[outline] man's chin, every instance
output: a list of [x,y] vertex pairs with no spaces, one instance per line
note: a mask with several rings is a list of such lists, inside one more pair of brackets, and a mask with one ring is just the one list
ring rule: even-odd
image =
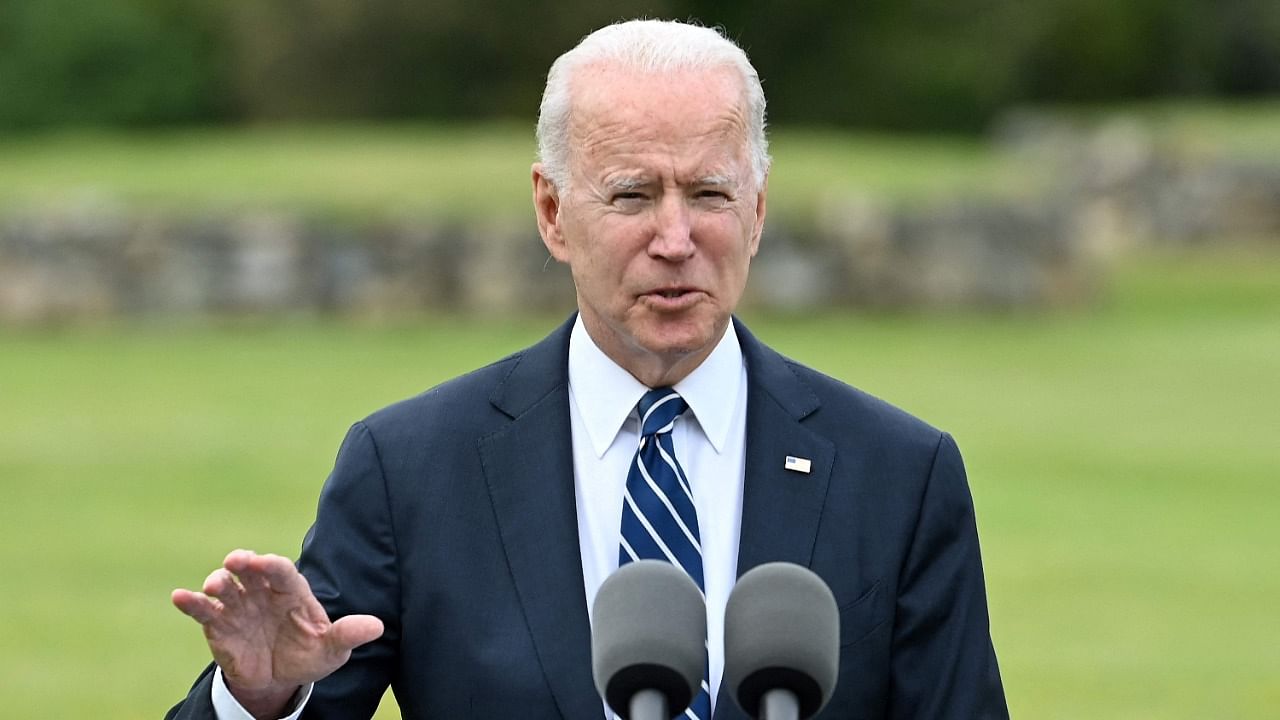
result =
[[702,323],[662,323],[650,328],[639,338],[641,346],[648,352],[666,359],[670,363],[675,363],[687,357],[707,354],[721,336],[716,334],[714,325],[702,321]]

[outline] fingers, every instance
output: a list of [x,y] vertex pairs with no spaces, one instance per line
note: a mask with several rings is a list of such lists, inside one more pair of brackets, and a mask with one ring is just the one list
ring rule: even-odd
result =
[[288,574],[281,566],[285,566],[297,574],[289,560],[274,555],[262,556],[247,550],[235,550],[227,556],[222,567],[213,571],[202,584],[200,593],[180,588],[171,592],[171,601],[179,610],[201,623],[206,625],[215,620],[225,610],[236,610],[245,604],[246,596],[253,590],[277,589],[265,577],[262,568],[266,567],[275,576],[283,578]]
[[274,554],[259,554],[246,550],[235,550],[225,558],[223,568],[238,577],[242,587],[268,589],[276,593],[307,596],[311,594],[309,585],[290,559]]
[[201,590],[207,595],[221,599],[225,602],[234,601],[244,592],[245,588],[237,578],[229,571],[224,568],[220,568],[213,571],[206,579]]
[[178,609],[203,625],[207,625],[215,621],[223,611],[229,608],[235,609],[242,605],[244,589],[235,576],[225,569],[220,568],[209,575],[202,586],[202,592],[195,592],[184,589],[176,589],[171,594],[171,601]]
[[238,574],[248,567],[250,561],[258,555],[252,551],[243,549],[237,549],[230,552],[224,560],[223,567],[232,572]]
[[249,574],[260,574],[271,567],[275,572],[279,572],[281,565],[292,567],[292,562],[281,556],[273,554],[259,554],[251,550],[237,549],[229,553],[223,561],[223,568],[239,576]]
[[262,555],[239,549],[227,555],[223,567],[211,572],[199,592],[183,589],[174,590],[170,597],[175,607],[200,623],[212,654],[227,676],[242,687],[263,687],[276,682],[291,688],[326,676],[349,659],[353,649],[383,636],[384,623],[372,615],[350,615],[331,623],[322,605],[311,592],[308,582],[288,559],[275,555]]
[[291,560],[278,555],[269,554],[256,557],[250,566],[251,570],[260,574],[274,591],[294,594],[311,595],[310,586]]
[[177,609],[202,624],[206,624],[214,620],[221,606],[218,602],[204,594],[184,589],[175,589],[171,594],[171,601]]
[[[246,618],[263,617],[263,613],[286,613],[310,633],[323,634],[329,626],[327,615],[312,593],[308,582],[289,559],[275,554],[260,554],[247,550],[239,549],[227,554],[222,567],[214,570],[205,580],[199,593],[183,589],[172,592],[171,599],[176,608],[198,621],[209,631],[216,621],[240,623]],[[357,644],[368,640],[359,639],[373,631],[366,629],[351,641]]]
[[351,615],[339,619],[333,623],[327,637],[331,650],[336,653],[346,652],[360,645],[373,641],[382,635],[384,628],[382,621],[372,615]]

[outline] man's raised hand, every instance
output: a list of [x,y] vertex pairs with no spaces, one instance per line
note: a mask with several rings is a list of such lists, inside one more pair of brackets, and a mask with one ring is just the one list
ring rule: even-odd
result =
[[384,630],[381,620],[369,615],[350,615],[332,623],[305,580],[290,560],[277,555],[261,555],[245,550],[235,550],[226,557],[222,567],[209,575],[200,593],[178,588],[170,596],[175,607],[201,624],[215,662],[220,666],[229,689],[243,707],[257,717],[277,717],[300,686],[322,679],[347,662],[353,648],[378,638]]

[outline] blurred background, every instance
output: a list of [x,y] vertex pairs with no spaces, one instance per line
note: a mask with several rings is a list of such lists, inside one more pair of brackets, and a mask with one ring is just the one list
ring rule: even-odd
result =
[[[507,1],[0,0],[0,571],[0,692],[7,716],[157,717],[182,696],[208,656],[198,629],[168,605],[172,587],[194,587],[236,546],[295,555],[345,427],[374,410],[537,340],[573,308],[568,274],[546,258],[528,207],[534,120],[546,70],[555,57],[597,26],[640,14],[720,25],[751,54],[768,94],[773,158],[768,226],[742,314],[759,336],[787,354],[908,409],[955,434],[966,455],[982,535],[995,641],[1013,715],[1031,718],[1272,718],[1280,704],[1280,258],[1280,5],[1272,0],[884,0],[560,2],[550,7]],[[399,717],[389,695],[378,717]]]

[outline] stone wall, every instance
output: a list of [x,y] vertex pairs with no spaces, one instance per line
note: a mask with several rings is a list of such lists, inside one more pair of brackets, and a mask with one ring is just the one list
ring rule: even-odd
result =
[[1012,114],[996,133],[997,147],[1052,171],[1044,194],[1046,203],[1056,206],[1069,225],[1068,231],[1103,257],[1137,246],[1159,244],[1189,244],[1244,240],[1280,243],[1280,156],[1224,156],[1187,139],[1154,133],[1135,120],[1120,118],[1097,124],[1074,123],[1052,115]]
[[507,312],[513,309],[571,307],[573,295],[567,271],[553,263],[544,268],[546,254],[533,228],[522,234],[506,228],[465,227],[410,221],[345,223],[288,213],[259,212],[245,215],[189,216],[135,213],[99,202],[51,211],[10,213],[0,221],[0,319],[11,322],[37,322],[122,315],[331,313],[369,315],[391,315],[426,309],[472,312]]
[[[745,301],[757,307],[793,310],[832,305],[891,307],[1004,307],[1062,305],[1088,300],[1108,259],[1136,244],[1210,242],[1238,236],[1280,242],[1280,164],[1204,158],[1162,147],[1138,125],[1121,122],[1083,131],[1027,118],[1006,125],[998,137],[1003,152],[1022,153],[1045,170],[1045,187],[1029,200],[950,198],[922,207],[896,207],[869,197],[847,197],[825,204],[812,218],[770,218]],[[458,226],[416,217],[352,222],[285,212],[187,215],[137,211],[97,197],[55,208],[13,209],[0,215],[0,323],[35,323],[118,316],[312,313],[391,315],[427,310],[491,314],[571,308],[573,295],[567,270],[547,257],[530,216],[526,226]]]

